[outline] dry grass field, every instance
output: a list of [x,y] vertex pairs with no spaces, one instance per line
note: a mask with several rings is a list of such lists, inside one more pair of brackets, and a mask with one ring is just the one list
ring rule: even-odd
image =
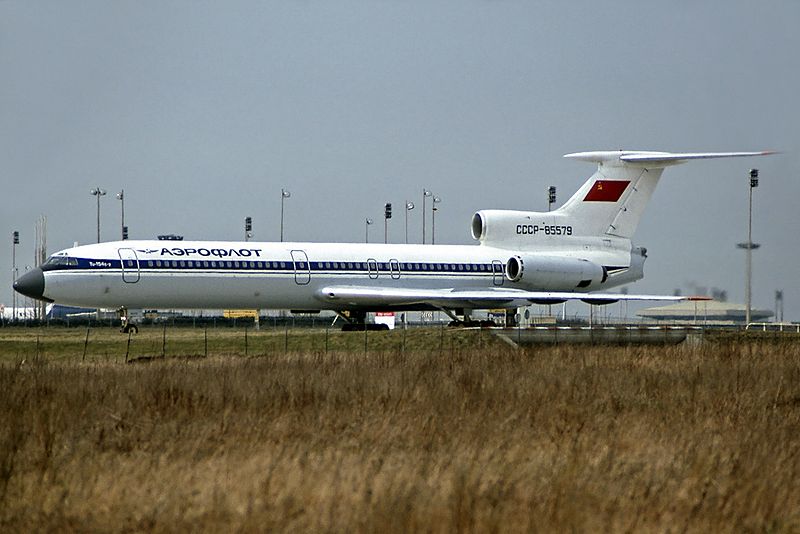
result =
[[251,333],[245,357],[242,331],[210,332],[207,343],[202,330],[144,331],[127,347],[127,337],[108,331],[92,332],[84,353],[85,330],[52,329],[26,330],[0,329],[0,530],[5,532],[64,531],[334,531],[339,532],[722,531],[800,532],[800,342],[742,338],[708,342],[695,347],[552,347],[517,351],[496,342],[486,333],[427,331],[376,333]]

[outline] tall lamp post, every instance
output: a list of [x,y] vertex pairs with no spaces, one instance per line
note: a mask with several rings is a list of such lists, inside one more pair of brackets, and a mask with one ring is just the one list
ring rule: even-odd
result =
[[284,238],[284,203],[285,199],[290,198],[291,194],[289,191],[282,188],[281,191],[281,209],[280,232],[280,241],[283,242]]
[[737,247],[746,250],[746,283],[745,287],[746,315],[745,321],[748,325],[751,321],[752,289],[752,251],[759,248],[761,244],[753,243],[752,238],[752,218],[753,196],[753,191],[758,185],[758,179],[759,173],[758,169],[750,169],[750,176],[749,199],[748,242],[737,244]]
[[433,194],[425,188],[423,188],[423,192],[422,215],[422,244],[426,244],[426,210],[425,208],[426,198],[431,196]]
[[366,219],[365,217],[365,243],[369,243],[369,226],[373,224],[373,222],[374,222],[372,218],[367,217]]
[[125,224],[125,214],[124,189],[117,193],[116,198],[121,201],[121,240],[128,240],[128,230]]
[[441,202],[441,198],[437,196],[433,196],[432,201],[432,244],[435,244],[435,216],[438,209],[437,204]]
[[[16,257],[16,247],[19,243],[19,231],[13,231],[12,236],[12,285],[16,280],[17,276]],[[16,291],[12,291],[12,321],[16,323],[16,310],[17,296]]]
[[413,210],[415,206],[413,202],[407,201],[405,203],[405,243],[408,244],[408,219],[409,211]]
[[100,243],[100,197],[106,195],[106,191],[98,187],[91,190],[90,194],[96,197],[97,201],[97,243]]

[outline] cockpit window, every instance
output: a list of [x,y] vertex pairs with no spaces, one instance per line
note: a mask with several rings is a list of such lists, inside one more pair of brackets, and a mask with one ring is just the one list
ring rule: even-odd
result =
[[73,258],[65,256],[51,256],[45,263],[42,267],[48,267],[71,266],[78,266],[78,262],[77,258]]

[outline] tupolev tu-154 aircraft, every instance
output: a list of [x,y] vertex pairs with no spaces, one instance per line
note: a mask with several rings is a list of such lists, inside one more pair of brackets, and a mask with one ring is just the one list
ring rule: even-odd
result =
[[595,151],[569,154],[563,157],[597,164],[597,170],[561,208],[547,212],[496,210],[480,210],[472,217],[471,232],[479,245],[413,245],[340,243],[180,241],[129,240],[80,246],[56,252],[40,267],[26,273],[14,283],[14,290],[32,298],[71,305],[119,309],[124,316],[128,308],[190,308],[331,310],[345,318],[351,328],[364,328],[367,311],[441,310],[457,321],[469,322],[472,309],[513,308],[533,303],[553,304],[575,299],[596,305],[624,300],[676,301],[701,298],[614,293],[607,290],[642,278],[647,249],[632,245],[633,234],[665,168],[691,160],[769,155],[773,152],[677,153],[641,151]]

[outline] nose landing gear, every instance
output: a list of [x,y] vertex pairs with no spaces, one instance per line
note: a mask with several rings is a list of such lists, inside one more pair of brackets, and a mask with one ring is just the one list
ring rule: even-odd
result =
[[122,307],[117,312],[121,321],[121,325],[120,332],[125,333],[138,333],[138,327],[134,322],[130,322],[127,308]]

